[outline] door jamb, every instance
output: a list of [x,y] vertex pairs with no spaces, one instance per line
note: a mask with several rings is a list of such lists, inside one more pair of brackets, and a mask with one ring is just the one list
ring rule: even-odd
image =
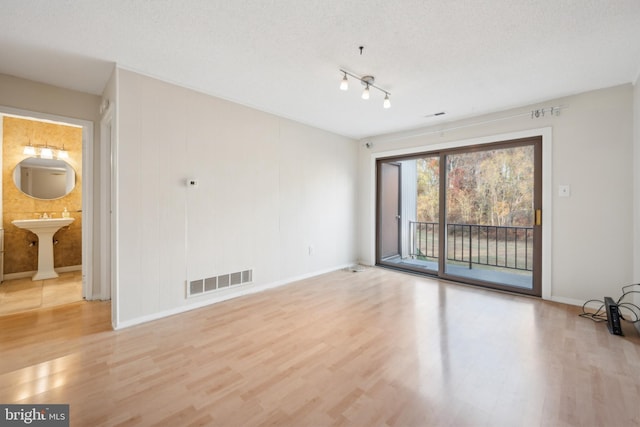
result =
[[93,164],[94,130],[94,125],[92,121],[53,114],[44,113],[23,109],[9,107],[0,105],[0,113],[23,118],[49,121],[62,124],[69,124],[82,127],[82,218],[82,294],[85,299],[90,300],[95,299],[93,288],[93,261],[89,258],[92,252],[93,242],[93,186],[95,169]]
[[101,250],[99,263],[100,269],[100,289],[101,299],[105,300],[109,300],[113,298],[112,255],[111,247],[112,243],[112,185],[111,179],[112,171],[112,149],[114,137],[113,105],[109,105],[104,112],[100,124],[101,140],[100,149],[100,231]]

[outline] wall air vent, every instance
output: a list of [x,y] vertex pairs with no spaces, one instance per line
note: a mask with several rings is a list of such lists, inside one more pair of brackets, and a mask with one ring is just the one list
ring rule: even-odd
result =
[[204,289],[203,288],[203,280],[194,280],[196,281],[191,281],[189,288],[190,294],[198,294],[203,293]]
[[200,279],[190,281],[187,285],[187,297],[196,296],[210,293],[240,286],[252,283],[253,269],[231,273]]

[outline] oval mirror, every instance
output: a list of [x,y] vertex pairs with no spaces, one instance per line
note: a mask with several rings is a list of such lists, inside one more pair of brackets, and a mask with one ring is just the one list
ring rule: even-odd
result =
[[23,160],[15,168],[13,176],[14,183],[21,192],[31,197],[39,199],[48,200],[57,199],[65,196],[73,190],[76,182],[75,171],[69,164],[62,160],[36,158],[32,157]]

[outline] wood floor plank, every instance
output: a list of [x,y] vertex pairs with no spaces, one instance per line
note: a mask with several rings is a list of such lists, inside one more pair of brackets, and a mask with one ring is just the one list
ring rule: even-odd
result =
[[74,302],[82,301],[82,271],[61,272],[58,278],[33,281],[32,278],[26,278],[7,280],[3,281],[0,285],[0,316],[18,313],[28,310],[34,310],[62,305]]
[[426,426],[640,426],[640,338],[631,324],[625,324],[625,337],[611,336],[604,326],[579,317],[577,307],[459,285],[371,267],[360,273],[339,271],[119,331],[110,331],[110,303],[84,302],[0,317],[0,403],[70,403],[72,425],[113,426]]

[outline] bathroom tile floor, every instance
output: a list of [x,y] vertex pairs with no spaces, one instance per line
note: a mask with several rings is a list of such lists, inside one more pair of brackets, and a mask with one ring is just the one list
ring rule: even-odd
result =
[[59,278],[35,281],[30,278],[25,278],[3,281],[0,285],[0,316],[30,310],[61,305],[82,300],[82,275],[81,271],[60,273]]

